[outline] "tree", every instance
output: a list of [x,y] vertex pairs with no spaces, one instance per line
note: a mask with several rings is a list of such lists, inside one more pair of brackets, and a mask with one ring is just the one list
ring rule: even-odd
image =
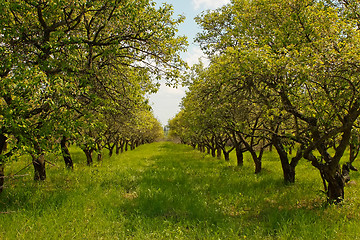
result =
[[[324,186],[330,202],[340,202],[344,196],[344,182],[339,163],[349,143],[354,124],[360,114],[359,79],[357,71],[359,64],[357,60],[359,39],[357,21],[349,20],[349,16],[343,14],[349,6],[343,1],[338,5],[329,5],[327,1],[275,1],[269,0],[245,1],[235,1],[230,5],[197,19],[205,31],[197,38],[207,52],[213,55],[220,54],[230,62],[237,67],[239,85],[246,86],[263,98],[270,96],[276,99],[277,103],[267,110],[273,110],[279,117],[282,110],[293,116],[296,127],[293,132],[283,136],[300,144],[303,150],[299,152],[319,170],[324,181]],[[334,148],[334,154],[328,153],[330,148]],[[320,156],[316,156],[315,152],[319,152]],[[217,31],[222,34],[216,35]]]
[[[173,20],[171,6],[165,4],[157,9],[151,0],[127,1],[107,0],[92,2],[79,0],[69,1],[38,0],[32,1],[16,0],[1,2],[0,6],[1,16],[0,50],[2,54],[0,70],[1,128],[1,136],[13,136],[17,141],[17,145],[13,149],[18,151],[23,150],[32,154],[37,179],[42,180],[46,178],[44,153],[55,149],[52,139],[67,137],[75,134],[79,126],[83,125],[84,118],[94,112],[103,112],[104,106],[120,111],[126,107],[129,101],[135,101],[145,91],[150,91],[155,88],[150,78],[157,77],[176,78],[184,63],[179,56],[179,52],[183,50],[186,43],[186,38],[176,36],[177,27],[183,20],[183,16]],[[125,83],[140,86],[142,91],[135,91],[123,98],[122,89],[127,87]]]

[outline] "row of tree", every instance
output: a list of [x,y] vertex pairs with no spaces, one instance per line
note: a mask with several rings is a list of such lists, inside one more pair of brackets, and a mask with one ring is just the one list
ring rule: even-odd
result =
[[42,180],[46,179],[45,164],[45,154],[49,152],[62,152],[67,166],[71,168],[72,164],[67,145],[69,141],[78,144],[86,153],[88,164],[92,162],[92,154],[95,150],[100,153],[103,147],[107,147],[112,155],[114,148],[120,151],[128,146],[132,148],[142,143],[152,141],[158,137],[162,128],[153,115],[145,97],[146,93],[156,91],[159,79],[176,79],[185,65],[179,55],[187,44],[185,37],[180,37],[176,35],[178,25],[183,21],[183,17],[173,19],[171,6],[165,4],[157,8],[153,0],[103,0],[99,1],[77,0],[14,0],[0,2],[0,174],[0,192],[3,188],[5,163],[14,159],[16,155],[31,154],[35,172],[35,180]]
[[[189,91],[183,100],[181,112],[169,122],[172,133],[180,137],[182,141],[205,151],[206,147],[215,157],[216,150],[223,153],[228,161],[229,151],[236,150],[239,165],[242,165],[244,151],[250,152],[254,161],[256,174],[261,171],[261,160],[264,149],[269,146],[275,148],[281,161],[285,182],[295,182],[295,167],[301,158],[308,160],[320,173],[330,202],[340,202],[344,197],[344,187],[345,177],[359,150],[360,80],[360,1],[333,0],[234,0],[229,4],[216,10],[205,12],[196,19],[203,31],[197,35],[197,40],[210,60],[209,66],[205,67],[201,64],[195,66],[188,78]],[[350,147],[350,161],[342,170],[339,163],[345,152]]]

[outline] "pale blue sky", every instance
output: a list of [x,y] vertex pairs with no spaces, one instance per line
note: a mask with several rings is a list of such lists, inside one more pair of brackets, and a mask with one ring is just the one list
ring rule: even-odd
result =
[[[201,50],[193,41],[196,33],[200,31],[193,18],[207,9],[214,9],[230,2],[230,0],[154,0],[157,4],[166,3],[173,5],[174,9],[174,16],[183,15],[186,17],[185,21],[179,28],[179,35],[187,35],[189,43],[188,51],[182,54],[183,59],[188,62],[189,66],[195,64],[199,58],[203,56]],[[150,101],[151,102],[155,117],[157,117],[163,125],[166,125],[169,119],[173,118],[180,109],[179,105],[182,99],[185,95],[185,89],[181,87],[176,89],[168,87],[163,84],[162,85],[157,93],[150,96]]]

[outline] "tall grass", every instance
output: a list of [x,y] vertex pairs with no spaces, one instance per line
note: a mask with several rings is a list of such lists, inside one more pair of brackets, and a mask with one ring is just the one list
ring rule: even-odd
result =
[[[110,158],[105,158],[103,162],[92,167],[85,166],[85,156],[77,149],[71,149],[76,163],[74,172],[65,170],[60,159],[51,159],[58,166],[48,166],[48,179],[43,183],[32,182],[31,168],[24,170],[21,174],[31,174],[20,178],[8,179],[5,190],[0,199],[0,229],[0,239],[355,239],[360,238],[359,222],[360,214],[359,186],[355,182],[359,181],[359,173],[352,173],[353,183],[346,187],[346,200],[340,206],[328,206],[324,204],[325,200],[318,172],[303,160],[297,168],[297,183],[289,185],[283,183],[280,163],[275,154],[268,152],[264,157],[264,171],[256,176],[250,157],[246,157],[245,165],[241,168],[236,167],[234,162],[227,163],[200,153],[187,146],[164,142],[141,146],[134,151]],[[23,158],[7,167],[8,174],[16,172],[30,160]]]

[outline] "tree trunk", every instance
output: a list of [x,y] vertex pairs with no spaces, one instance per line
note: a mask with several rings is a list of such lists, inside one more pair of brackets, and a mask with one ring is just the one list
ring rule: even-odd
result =
[[261,172],[262,168],[262,163],[261,161],[264,149],[266,148],[264,147],[262,147],[260,151],[259,156],[257,156],[257,154],[252,145],[250,145],[240,134],[239,137],[246,148],[250,153],[254,162],[255,168],[255,174],[257,174]]
[[73,169],[73,163],[69,150],[67,146],[67,140],[66,136],[63,136],[60,143],[61,147],[61,149],[63,157],[65,164],[68,169]]
[[279,137],[274,134],[272,138],[272,144],[275,148],[278,154],[280,159],[283,172],[284,179],[285,183],[294,183],[295,181],[295,168],[293,168],[291,167],[289,162],[288,155],[283,146]]
[[255,174],[257,174],[261,172],[262,168],[262,164],[261,159],[260,161],[257,157],[256,160],[254,158],[255,170]]
[[229,156],[230,154],[231,153],[225,150],[223,150],[223,154],[225,159],[225,161],[230,161],[230,157]]
[[120,152],[120,144],[118,140],[115,144],[115,152],[117,156]]
[[327,194],[329,203],[341,203],[344,198],[344,180],[342,175],[340,171],[340,166],[338,166],[338,168],[335,173],[334,175],[331,170],[325,167],[323,168],[322,173],[323,178],[325,179],[328,184],[327,189]]
[[114,145],[113,147],[109,147],[109,157],[111,158],[113,154]]
[[103,158],[102,153],[102,146],[99,144],[97,144],[98,151],[97,152],[97,161],[100,162],[101,162]]
[[40,154],[33,154],[32,157],[33,161],[32,161],[34,168],[34,180],[37,181],[42,181],[46,179],[45,161],[45,157],[43,153],[38,153]]
[[120,152],[123,153],[124,152],[125,142],[122,142],[120,146]]
[[216,148],[212,147],[211,149],[211,153],[212,157],[216,157]]
[[206,147],[207,149],[207,154],[211,154],[211,150],[210,147]]
[[235,146],[237,161],[237,166],[243,166],[244,162],[243,161],[244,157],[243,156],[243,152],[241,148],[240,144],[238,144]]
[[127,139],[125,142],[125,151],[129,151],[128,150],[129,141]]
[[255,174],[257,174],[261,172],[262,168],[262,163],[261,161],[263,149],[261,151],[259,155],[259,158],[257,155],[255,151],[255,150],[250,147],[250,148],[247,149],[250,151],[250,152],[254,162],[255,168]]
[[221,159],[222,151],[220,147],[216,147],[216,154],[217,152],[216,157],[219,159]]
[[93,150],[91,149],[85,148],[87,149],[83,149],[84,154],[85,153],[87,161],[87,164],[88,166],[92,165],[93,161],[92,156]]

